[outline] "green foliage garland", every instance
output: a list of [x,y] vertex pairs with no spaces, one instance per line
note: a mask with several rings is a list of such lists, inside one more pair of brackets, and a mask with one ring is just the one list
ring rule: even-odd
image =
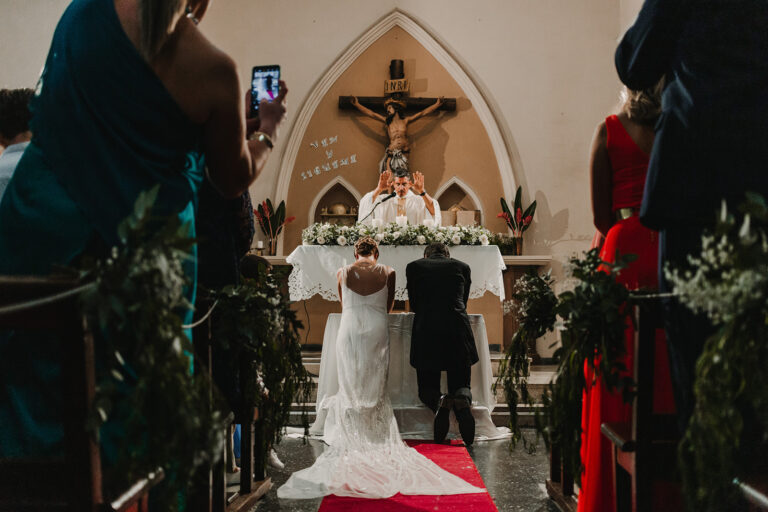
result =
[[105,460],[105,483],[112,494],[124,491],[138,479],[159,467],[165,470],[166,478],[158,491],[156,506],[164,510],[178,510],[197,470],[223,450],[225,417],[210,395],[210,385],[204,374],[192,375],[191,367],[192,346],[184,331],[179,313],[191,307],[184,295],[188,282],[183,269],[194,240],[189,237],[189,229],[174,215],[164,221],[149,215],[160,188],[156,187],[138,196],[133,214],[119,225],[120,246],[112,248],[110,257],[102,260],[88,260],[83,263],[81,277],[83,281],[93,280],[98,285],[82,297],[85,310],[95,321],[97,341],[97,384],[94,414],[90,424],[91,429],[100,429],[102,450]]
[[701,254],[690,258],[692,270],[666,269],[669,278],[682,301],[693,310],[706,312],[718,330],[706,343],[702,354],[697,362],[694,389],[695,407],[680,448],[686,499],[689,510],[704,511],[742,510],[746,508],[732,481],[753,472],[764,474],[768,471],[768,321],[768,207],[763,197],[749,193],[738,217],[730,214],[724,205],[715,231],[702,237],[703,246]]
[[[226,287],[213,295],[219,301],[215,313],[216,317],[213,323],[212,340],[231,353],[233,362],[252,361],[256,371],[250,372],[254,378],[249,382],[244,383],[246,395],[254,401],[248,405],[258,407],[264,430],[264,444],[259,451],[266,461],[269,447],[279,442],[284,427],[288,424],[292,402],[305,403],[310,402],[311,378],[303,365],[298,330],[302,327],[285,294],[281,293],[278,279],[262,269],[258,279],[244,279],[240,285]],[[303,411],[302,420],[306,432],[308,428],[308,416]]]
[[499,368],[499,375],[493,386],[494,394],[500,385],[504,390],[510,414],[509,427],[512,433],[511,449],[521,440],[531,453],[536,445],[527,443],[518,424],[517,404],[522,403],[533,406],[534,402],[528,391],[528,378],[530,374],[528,351],[528,347],[547,332],[553,330],[556,318],[555,310],[558,301],[552,289],[551,270],[542,276],[532,271],[521,276],[515,284],[512,296],[513,301],[511,309],[516,313],[520,323],[517,331],[514,335]]
[[602,378],[606,389],[628,391],[631,380],[622,361],[625,351],[625,331],[627,325],[629,291],[616,281],[616,273],[634,259],[633,255],[616,256],[616,262],[612,264],[600,260],[598,249],[591,249],[583,259],[572,258],[570,262],[572,276],[579,281],[573,289],[559,294],[556,312],[562,319],[561,345],[553,354],[559,363],[554,380],[549,385],[542,398],[543,405],[541,413],[536,415],[536,428],[548,447],[555,445],[560,448],[564,464],[579,482],[581,471],[580,451],[582,395],[587,386],[584,369],[585,360],[593,374]]

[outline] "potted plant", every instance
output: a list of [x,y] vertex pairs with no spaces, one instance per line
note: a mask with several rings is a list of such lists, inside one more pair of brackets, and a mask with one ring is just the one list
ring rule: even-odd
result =
[[522,209],[522,187],[518,187],[516,192],[512,210],[510,210],[504,197],[500,198],[502,211],[496,216],[503,219],[512,232],[512,255],[522,255],[522,240],[523,232],[527,230],[530,226],[536,209],[536,203],[535,199],[526,209]]
[[271,200],[268,198],[260,204],[254,211],[255,216],[263,233],[267,237],[269,244],[269,255],[276,255],[276,250],[278,237],[285,225],[296,219],[293,216],[286,218],[286,214],[285,201],[281,201],[276,210],[273,206]]

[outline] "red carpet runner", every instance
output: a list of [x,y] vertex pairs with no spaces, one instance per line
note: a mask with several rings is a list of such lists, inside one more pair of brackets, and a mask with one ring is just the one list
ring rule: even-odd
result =
[[[326,496],[321,503],[319,512],[383,512],[398,511],[481,512],[498,511],[489,494],[485,493],[450,495],[407,495],[398,494],[390,498],[377,500],[334,496]],[[471,484],[481,488],[485,487],[481,477],[465,447],[460,443],[450,445],[436,444],[424,441],[405,441],[412,447],[447,471],[462,478]]]

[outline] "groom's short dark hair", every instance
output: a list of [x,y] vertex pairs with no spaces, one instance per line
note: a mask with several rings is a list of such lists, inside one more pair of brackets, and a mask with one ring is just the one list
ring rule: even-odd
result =
[[444,243],[438,242],[434,242],[426,246],[424,253],[424,257],[428,258],[434,255],[439,255],[445,257],[450,257],[450,254],[448,248]]

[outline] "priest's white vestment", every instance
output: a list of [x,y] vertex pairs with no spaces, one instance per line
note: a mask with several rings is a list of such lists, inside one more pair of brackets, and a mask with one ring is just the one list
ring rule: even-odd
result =
[[[385,224],[395,222],[399,212],[404,212],[410,225],[421,225],[425,219],[433,220],[435,226],[441,226],[441,213],[438,201],[432,198],[435,215],[430,214],[423,198],[409,190],[403,198],[396,196],[382,203],[387,194],[380,194],[374,201],[373,192],[366,193],[360,201],[358,213],[358,222],[362,222],[367,225],[371,225],[373,219],[381,219]],[[368,215],[374,207],[376,208],[372,215]]]

